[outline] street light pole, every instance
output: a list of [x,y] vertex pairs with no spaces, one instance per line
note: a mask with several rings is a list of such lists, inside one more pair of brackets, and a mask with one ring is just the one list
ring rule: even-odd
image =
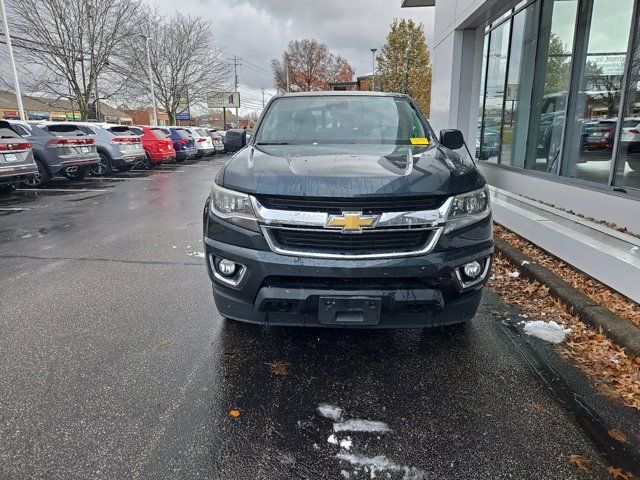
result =
[[20,117],[23,121],[27,120],[24,110],[18,78],[16,66],[14,57],[6,12],[5,8],[4,1],[0,0],[0,12],[1,10],[4,25],[4,29],[7,47],[14,80],[14,86]]
[[152,126],[158,126],[157,111],[157,107],[154,86],[152,68],[150,49],[150,37],[146,35],[146,49],[148,68],[149,82],[150,90],[152,98],[153,116],[152,121]]
[[372,74],[371,91],[375,90],[375,69],[376,71],[375,64],[375,53],[377,52],[377,48],[371,48],[372,56]]

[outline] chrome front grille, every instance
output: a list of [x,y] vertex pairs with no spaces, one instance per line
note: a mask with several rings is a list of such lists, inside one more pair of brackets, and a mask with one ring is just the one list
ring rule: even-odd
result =
[[[332,200],[328,199],[323,212],[320,205],[314,211],[300,210],[302,211],[266,208],[255,196],[252,200],[255,212],[267,242],[274,252],[285,255],[321,258],[364,259],[389,258],[422,255],[432,251],[441,236],[451,204],[451,197],[439,203],[439,208],[433,209],[410,211],[398,211],[395,206],[393,211],[383,211],[377,216],[374,224],[356,231],[344,231],[331,226],[331,219],[337,213],[328,207]],[[373,208],[363,204],[357,213],[374,212]],[[383,201],[372,199],[371,205],[381,206]],[[340,211],[341,216],[353,214],[353,209],[349,212]]]

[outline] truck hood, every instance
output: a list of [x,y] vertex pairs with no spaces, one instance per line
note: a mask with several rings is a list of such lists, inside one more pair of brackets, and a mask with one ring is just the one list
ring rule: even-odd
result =
[[217,180],[224,187],[252,194],[341,198],[416,195],[450,195],[478,189],[485,185],[485,180],[472,161],[440,146],[421,147],[404,145],[297,145],[247,146],[231,159]]

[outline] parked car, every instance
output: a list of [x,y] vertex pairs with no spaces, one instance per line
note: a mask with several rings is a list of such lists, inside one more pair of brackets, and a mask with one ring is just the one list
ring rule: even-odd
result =
[[169,135],[173,143],[173,146],[176,153],[176,162],[182,162],[187,159],[192,158],[196,158],[197,152],[194,139],[184,127],[167,127],[161,129]]
[[[612,151],[617,124],[617,119],[607,119],[594,122],[585,123],[582,127],[582,149],[586,151]],[[610,159],[610,155],[606,157],[606,160]]]
[[247,143],[249,139],[246,130],[242,129],[231,129],[226,132],[224,143],[226,152],[235,152],[239,150]]
[[80,129],[85,133],[95,139],[97,150],[100,157],[100,163],[91,169],[91,175],[100,176],[111,173],[115,167],[119,172],[125,172],[130,170],[138,163],[146,161],[146,156],[140,137],[136,135],[125,125],[117,125],[105,123],[87,123],[78,123]]
[[94,139],[80,130],[78,124],[70,122],[58,123],[26,122],[15,120],[9,120],[12,129],[31,143],[33,154],[38,170],[30,179],[25,180],[24,185],[31,187],[41,187],[50,181],[53,176],[61,175],[71,180],[81,180],[88,174],[91,167],[98,164],[100,159],[97,153]]
[[486,129],[482,133],[482,146],[480,143],[480,138],[481,134],[479,129],[476,140],[476,158],[483,160],[487,160],[492,157],[497,157],[500,153],[500,144],[499,133],[494,130]]
[[213,155],[215,151],[212,140],[208,134],[201,129],[190,127],[186,127],[185,130],[193,137],[197,151],[197,158],[204,158],[202,157]]
[[217,309],[223,317],[260,324],[345,327],[430,327],[464,322],[475,316],[490,269],[493,250],[491,209],[486,181],[471,159],[454,152],[465,145],[459,130],[442,130],[438,139],[413,100],[406,95],[371,92],[336,92],[332,91],[278,95],[268,103],[251,139],[219,172],[204,207],[204,240],[206,264]]
[[135,134],[141,137],[143,147],[146,153],[148,166],[153,167],[158,166],[163,163],[171,163],[175,162],[176,156],[176,152],[169,134],[159,127],[147,126],[130,127],[129,129]]
[[630,168],[636,172],[640,172],[640,118],[625,118],[622,125],[622,131],[620,141],[620,154],[626,161]]
[[225,151],[223,140],[224,136],[218,131],[214,129],[205,129],[205,132],[209,135],[212,140],[213,145],[216,153],[221,153]]
[[24,139],[14,130],[9,122],[0,120],[0,190],[7,187],[11,188],[23,181],[30,180],[38,170],[37,166],[34,159],[31,147],[31,143]]

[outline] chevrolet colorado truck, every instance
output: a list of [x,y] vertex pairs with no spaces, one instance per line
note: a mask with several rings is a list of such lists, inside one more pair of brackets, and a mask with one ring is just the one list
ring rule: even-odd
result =
[[367,328],[440,326],[466,322],[476,314],[490,269],[494,245],[489,194],[486,183],[470,156],[456,152],[465,146],[460,130],[442,130],[438,138],[410,96],[375,92],[316,92],[278,95],[266,107],[248,144],[236,153],[218,173],[203,211],[206,266],[212,283],[214,301],[222,317],[259,324]]

